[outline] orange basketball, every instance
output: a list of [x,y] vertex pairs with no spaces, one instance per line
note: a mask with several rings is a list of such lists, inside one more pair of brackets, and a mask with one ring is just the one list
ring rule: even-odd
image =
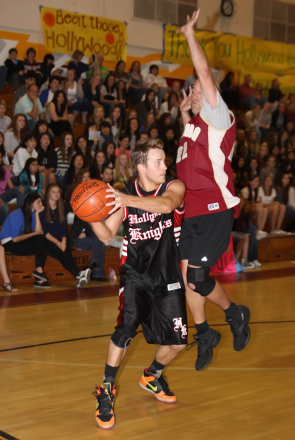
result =
[[100,222],[106,218],[113,207],[111,206],[106,206],[106,203],[113,201],[114,199],[110,197],[106,198],[108,186],[101,181],[97,180],[88,180],[90,181],[83,182],[76,187],[72,195],[71,200],[71,204],[74,214],[78,216],[82,220],[86,222]]

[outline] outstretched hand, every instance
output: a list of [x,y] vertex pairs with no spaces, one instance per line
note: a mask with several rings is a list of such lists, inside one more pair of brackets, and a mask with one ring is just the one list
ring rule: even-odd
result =
[[191,100],[192,92],[192,88],[190,85],[189,89],[189,93],[188,96],[183,88],[183,99],[180,105],[180,111],[183,112],[188,112],[191,108]]
[[177,30],[176,33],[181,33],[185,34],[190,31],[193,30],[197,22],[199,15],[200,11],[200,7],[198,10],[193,12],[192,16],[187,15],[187,23]]

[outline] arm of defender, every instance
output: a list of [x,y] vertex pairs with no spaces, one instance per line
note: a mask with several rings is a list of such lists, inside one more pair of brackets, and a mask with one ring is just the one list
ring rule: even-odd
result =
[[182,206],[185,193],[185,184],[181,181],[175,181],[169,185],[168,189],[165,191],[163,195],[154,197],[145,197],[131,196],[121,192],[114,189],[109,185],[108,195],[105,197],[111,197],[115,199],[111,202],[106,204],[108,206],[115,206],[110,213],[114,212],[119,208],[127,207],[131,207],[148,211],[154,213],[169,213],[178,207]]
[[121,208],[108,217],[105,222],[90,223],[90,225],[93,231],[99,239],[101,242],[106,243],[110,241],[116,234],[123,220],[124,216],[124,212],[122,208]]
[[217,99],[216,88],[212,76],[211,69],[205,54],[195,35],[194,28],[197,22],[200,13],[200,9],[199,9],[193,13],[191,18],[187,15],[187,23],[178,30],[177,29],[177,33],[182,33],[185,35],[190,51],[192,61],[196,71],[198,77],[200,81],[201,89],[205,98],[207,102],[209,102],[212,108],[215,108],[217,105]]

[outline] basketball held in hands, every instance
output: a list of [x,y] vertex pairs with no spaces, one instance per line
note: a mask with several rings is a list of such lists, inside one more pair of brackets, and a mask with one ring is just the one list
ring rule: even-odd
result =
[[72,195],[71,200],[71,204],[74,214],[78,216],[83,221],[92,223],[99,222],[105,219],[109,214],[113,206],[107,206],[105,205],[113,200],[106,191],[109,189],[107,185],[101,181],[97,180],[88,180],[90,181],[83,182],[76,187]]

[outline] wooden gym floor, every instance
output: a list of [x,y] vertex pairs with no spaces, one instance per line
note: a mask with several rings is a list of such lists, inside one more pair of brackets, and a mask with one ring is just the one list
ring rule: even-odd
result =
[[[248,347],[241,353],[233,351],[231,331],[224,320],[224,314],[214,305],[207,303],[208,322],[222,333],[222,340],[214,352],[213,361],[204,372],[195,372],[196,348],[183,352],[166,370],[170,386],[178,397],[178,403],[174,405],[160,403],[150,394],[139,389],[138,382],[142,369],[150,364],[154,357],[155,347],[146,344],[141,331],[132,343],[118,375],[118,392],[115,404],[116,424],[111,431],[102,431],[95,423],[95,398],[90,394],[102,379],[109,337],[113,331],[117,314],[118,300],[118,285],[90,283],[84,290],[75,290],[75,282],[70,280],[54,284],[50,292],[39,292],[28,284],[19,287],[20,291],[16,296],[0,292],[0,439],[48,440],[141,439],[227,440],[231,438],[242,440],[293,440],[295,429],[295,359],[294,342],[295,320],[295,262],[263,263],[262,268],[232,277],[218,276],[232,301],[250,306],[252,337]],[[192,318],[189,314],[189,341],[194,331]]]

